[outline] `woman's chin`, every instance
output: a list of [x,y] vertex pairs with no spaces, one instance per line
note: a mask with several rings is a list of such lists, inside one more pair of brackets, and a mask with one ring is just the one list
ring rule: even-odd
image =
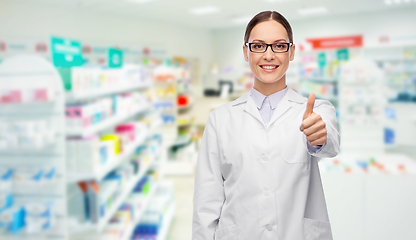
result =
[[264,78],[260,79],[257,79],[261,82],[267,84],[275,83],[282,79],[283,78],[271,78],[273,79],[269,78]]

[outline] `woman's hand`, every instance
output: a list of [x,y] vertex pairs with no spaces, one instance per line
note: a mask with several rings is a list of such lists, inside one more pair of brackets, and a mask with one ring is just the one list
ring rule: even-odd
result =
[[325,122],[322,119],[320,115],[313,112],[313,109],[315,101],[315,94],[311,93],[309,96],[306,109],[304,114],[302,123],[300,129],[306,136],[307,140],[311,146],[322,146],[327,140],[327,131]]

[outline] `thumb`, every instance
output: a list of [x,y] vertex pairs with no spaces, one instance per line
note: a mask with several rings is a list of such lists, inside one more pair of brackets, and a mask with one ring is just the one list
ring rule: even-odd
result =
[[309,96],[307,103],[307,106],[304,114],[303,119],[304,120],[312,114],[315,101],[315,94],[313,93],[312,92]]

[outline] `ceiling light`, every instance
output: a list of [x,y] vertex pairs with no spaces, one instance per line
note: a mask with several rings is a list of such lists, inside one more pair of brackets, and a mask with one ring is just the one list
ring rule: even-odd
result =
[[142,3],[146,3],[151,2],[156,0],[128,0],[129,2]]
[[290,0],[265,0],[263,1],[274,3],[279,2],[283,2],[288,1]]
[[298,9],[298,13],[302,15],[311,15],[327,13],[328,11],[329,10],[325,7],[321,6],[319,7],[314,7],[310,8]]
[[248,24],[248,22],[253,18],[250,16],[246,16],[248,17],[243,17],[235,18],[232,20],[234,23],[241,24]]
[[203,7],[191,9],[190,10],[189,12],[196,15],[203,15],[210,14],[214,13],[219,12],[219,9],[215,7],[209,6],[205,6],[207,7]]
[[386,0],[384,1],[386,5],[391,5],[392,3],[392,1],[390,0]]

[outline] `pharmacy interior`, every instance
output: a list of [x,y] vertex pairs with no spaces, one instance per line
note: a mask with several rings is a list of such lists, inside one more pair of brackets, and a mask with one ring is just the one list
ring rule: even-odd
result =
[[[206,121],[211,110],[237,98],[251,89],[254,77],[243,57],[242,46],[245,26],[252,16],[264,9],[244,8],[248,17],[227,20],[225,10],[212,10],[188,11],[183,4],[146,1],[86,1],[60,2],[45,0],[14,2],[0,1],[0,239],[54,239],[58,240],[147,239],[168,240],[191,239],[192,211],[192,186],[177,186],[183,178],[192,183],[200,143]],[[302,11],[280,10],[279,1],[262,1],[267,8],[278,10],[287,17],[294,31],[295,57],[287,72],[287,85],[306,97],[312,92],[320,99],[329,100],[336,108],[341,140],[341,152],[336,158],[320,160],[319,165],[334,239],[414,239],[416,235],[412,216],[416,216],[416,53],[416,1],[382,1],[356,9],[345,9],[338,14],[316,8]],[[171,6],[169,14],[160,9],[162,5]],[[226,10],[229,4],[216,2]],[[208,5],[201,0],[195,7]]]

